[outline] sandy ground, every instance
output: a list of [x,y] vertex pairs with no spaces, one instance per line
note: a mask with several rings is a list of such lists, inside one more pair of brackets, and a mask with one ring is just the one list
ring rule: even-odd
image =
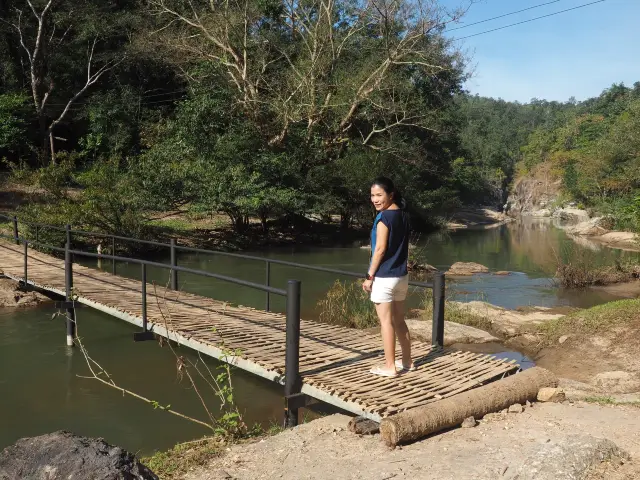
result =
[[[461,480],[468,479],[483,480],[527,478],[554,478],[561,479],[585,478],[586,471],[577,472],[580,462],[570,456],[590,456],[589,444],[605,437],[632,456],[621,466],[616,463],[602,465],[591,471],[591,479],[625,479],[640,478],[640,465],[633,459],[640,458],[640,409],[633,407],[605,407],[588,404],[568,404],[535,404],[520,414],[493,414],[473,428],[458,428],[394,450],[385,447],[378,435],[360,437],[347,430],[348,417],[335,414],[253,444],[234,447],[207,467],[189,473],[185,478],[190,480],[319,479],[345,480],[350,479],[385,480],[399,478],[416,479]],[[522,470],[530,467],[541,455],[546,468],[554,469],[556,473],[549,477],[541,473],[535,477],[523,476]]]

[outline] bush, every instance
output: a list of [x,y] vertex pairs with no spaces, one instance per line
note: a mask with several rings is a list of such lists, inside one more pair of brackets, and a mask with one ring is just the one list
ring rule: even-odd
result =
[[614,266],[598,266],[597,262],[598,260],[594,253],[573,248],[569,248],[563,256],[556,256],[557,267],[556,270],[556,281],[564,288],[582,288],[599,285],[605,285],[627,281],[640,276],[640,266],[629,263],[624,264],[618,261]]

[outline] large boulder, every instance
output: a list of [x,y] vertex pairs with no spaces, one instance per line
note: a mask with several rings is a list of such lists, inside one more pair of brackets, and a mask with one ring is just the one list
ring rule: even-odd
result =
[[574,226],[568,228],[567,232],[574,235],[593,236],[599,236],[608,233],[614,224],[614,219],[610,216],[606,216],[602,217],[598,217],[585,221],[581,222]]
[[40,480],[86,479],[97,480],[159,480],[155,474],[136,459],[134,455],[118,447],[110,445],[103,440],[78,436],[66,431],[60,431],[36,437],[20,439],[15,444],[4,449],[0,454],[0,480],[17,480],[21,479]]
[[556,209],[553,213],[552,217],[558,219],[564,223],[570,223],[574,224],[587,221],[590,219],[589,214],[586,210],[576,208],[568,207],[566,208],[562,208]]

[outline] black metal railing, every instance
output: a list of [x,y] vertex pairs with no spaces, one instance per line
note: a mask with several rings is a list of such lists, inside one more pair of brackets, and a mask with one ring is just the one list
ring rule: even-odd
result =
[[[330,268],[310,265],[249,255],[181,246],[173,239],[167,243],[72,229],[69,224],[64,227],[21,221],[15,216],[0,214],[0,219],[4,218],[12,223],[13,236],[0,235],[2,237],[14,240],[17,245],[24,244],[24,282],[28,285],[28,250],[29,246],[42,248],[64,254],[65,262],[65,290],[67,314],[67,330],[68,342],[74,338],[75,316],[72,294],[73,284],[73,256],[112,260],[112,274],[116,275],[116,262],[127,262],[141,265],[143,331],[135,335],[135,340],[145,340],[152,336],[147,327],[147,299],[146,288],[147,266],[170,270],[170,289],[179,290],[178,273],[182,272],[211,278],[263,291],[265,295],[265,310],[270,311],[270,296],[274,294],[286,298],[285,398],[289,399],[300,395],[301,381],[299,370],[300,318],[301,302],[301,283],[297,280],[288,280],[286,290],[271,287],[271,268],[272,264],[357,278],[364,278],[365,274]],[[178,266],[178,251],[222,256],[262,262],[265,264],[265,285],[206,271]],[[444,343],[445,287],[445,275],[441,272],[435,272],[433,283],[410,281],[410,285],[422,288],[431,288],[433,292],[432,344],[437,347],[442,347]],[[170,250],[170,264],[116,255],[116,240],[166,248]],[[111,254],[93,253],[71,249],[74,235],[91,236],[111,240]],[[39,232],[43,229],[51,229],[65,233],[65,248],[48,245],[39,241]],[[289,426],[297,424],[298,408],[287,408],[285,412],[285,425]],[[35,241],[20,236],[19,223],[34,227]]]

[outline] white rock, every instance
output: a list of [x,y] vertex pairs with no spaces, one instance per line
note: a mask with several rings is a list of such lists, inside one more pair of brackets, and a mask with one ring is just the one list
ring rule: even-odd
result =
[[514,404],[510,406],[508,410],[509,413],[522,413],[523,411],[523,406],[520,404]]
[[560,403],[564,401],[566,397],[564,390],[560,388],[554,388],[547,387],[540,389],[537,396],[537,400],[541,402],[551,402]]

